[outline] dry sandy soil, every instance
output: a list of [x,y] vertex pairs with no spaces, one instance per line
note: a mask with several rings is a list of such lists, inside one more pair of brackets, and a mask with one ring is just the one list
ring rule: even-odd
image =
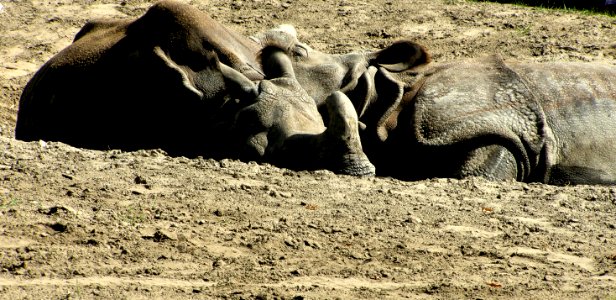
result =
[[[464,180],[438,179],[406,183],[388,178],[355,178],[324,172],[294,172],[269,166],[225,160],[173,158],[153,149],[133,153],[89,151],[53,142],[23,143],[12,138],[20,92],[37,68],[66,45],[86,20],[98,17],[130,17],[140,15],[151,5],[150,1],[66,1],[0,0],[0,285],[1,299],[180,298],[282,299],[431,298],[616,299],[616,188],[597,186],[554,186],[508,182],[491,182],[475,178]],[[507,59],[597,61],[616,65],[616,18],[497,4],[447,0],[401,0],[379,1],[355,0],[246,0],[240,1],[207,0],[190,2],[236,30],[249,35],[281,23],[296,24],[301,38],[319,50],[335,53],[378,48],[406,36],[426,45],[438,62],[499,52]]]

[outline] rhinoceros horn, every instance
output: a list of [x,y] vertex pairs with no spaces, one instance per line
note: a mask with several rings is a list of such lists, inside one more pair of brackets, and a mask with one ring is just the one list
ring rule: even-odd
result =
[[338,91],[329,96],[326,100],[326,104],[329,116],[329,123],[325,132],[320,136],[321,148],[321,157],[330,165],[332,169],[341,173],[360,175],[371,175],[375,174],[375,168],[370,162],[368,158],[363,151],[359,133],[359,123],[356,111],[350,99],[343,93]]

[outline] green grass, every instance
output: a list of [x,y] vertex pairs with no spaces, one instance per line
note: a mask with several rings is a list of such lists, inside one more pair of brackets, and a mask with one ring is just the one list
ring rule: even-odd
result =
[[129,205],[124,211],[120,211],[120,220],[126,222],[131,225],[134,225],[142,223],[146,221],[147,217],[147,216],[143,211],[141,207],[142,206],[136,207],[136,205]]
[[550,10],[572,13],[579,13],[591,15],[606,15],[612,17],[616,17],[616,7],[608,9],[602,8],[600,4],[605,1],[593,1],[599,3],[594,5],[590,4],[591,1],[577,1],[577,3],[584,3],[582,4],[576,4],[572,1],[573,4],[567,4],[566,1],[554,1],[520,0],[466,0],[472,2],[490,2],[503,3],[529,7],[535,7],[539,9]]
[[516,29],[519,33],[521,35],[526,36],[530,35],[531,31],[531,25],[525,25],[527,26],[517,27]]
[[0,196],[0,209],[7,209],[13,207],[17,205],[21,202],[20,200],[7,194],[8,195]]

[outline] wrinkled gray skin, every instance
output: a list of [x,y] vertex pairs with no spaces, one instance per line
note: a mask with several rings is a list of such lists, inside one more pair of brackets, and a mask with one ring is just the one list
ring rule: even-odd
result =
[[296,169],[308,169],[325,168],[338,173],[354,175],[374,175],[375,169],[363,152],[359,135],[358,118],[353,106],[348,97],[340,92],[335,92],[323,101],[330,113],[328,128],[325,127],[315,102],[297,82],[289,54],[276,47],[266,47],[261,54],[265,72],[270,80],[262,80],[258,87],[259,95],[254,103],[242,109],[237,113],[233,136],[244,143],[237,148],[245,149],[244,158],[257,160],[261,159],[279,165]]
[[[203,13],[187,5],[173,1],[161,1],[136,20],[102,20],[89,22],[80,31],[71,45],[49,60],[34,76],[25,88],[20,101],[16,130],[16,139],[61,141],[79,147],[98,149],[120,149],[127,150],[162,148],[172,155],[201,156],[217,158],[227,157],[272,162],[284,167],[303,169],[326,168],[343,174],[374,175],[374,168],[363,153],[359,137],[357,116],[349,99],[338,91],[340,84],[308,93],[298,83],[292,64],[308,52],[297,40],[291,30],[274,30],[252,40],[232,32]],[[337,74],[329,79],[345,78],[345,58],[331,58]],[[325,124],[317,109],[317,104],[331,111]],[[365,66],[373,54],[357,56],[357,62]],[[310,82],[310,78],[303,78],[303,82]]]
[[[64,142],[78,147],[131,150],[151,148],[162,148],[172,155],[201,156],[217,158],[227,157],[270,162],[297,169],[325,168],[341,173],[358,175],[374,173],[374,168],[363,153],[358,133],[357,117],[346,95],[356,95],[355,89],[374,67],[399,72],[430,61],[422,46],[404,40],[380,51],[343,55],[330,55],[318,52],[297,41],[295,30],[290,26],[282,26],[249,39],[231,31],[196,9],[174,1],[163,1],[153,6],[144,16],[135,20],[105,20],[91,21],[76,35],[74,43],[55,56],[40,69],[27,85],[21,97],[16,129],[16,138],[29,141],[39,139]],[[270,51],[267,57],[257,57],[262,48],[274,45],[282,51]],[[327,122],[316,111],[317,106]]]
[[[360,110],[360,121],[366,122],[366,130],[362,132],[362,141],[366,152],[377,168],[377,174],[409,179],[436,177],[453,177],[482,176],[493,180],[510,179],[530,182],[534,181],[555,184],[616,184],[616,66],[586,63],[535,63],[505,62],[497,57],[430,66],[412,77],[401,74],[386,74],[373,90],[396,90],[395,86],[403,87],[405,93],[371,100],[353,99]],[[382,72],[376,72],[375,82]]]

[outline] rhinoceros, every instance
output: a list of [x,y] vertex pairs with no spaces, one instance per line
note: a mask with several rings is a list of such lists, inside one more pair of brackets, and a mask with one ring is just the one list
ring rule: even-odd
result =
[[616,66],[607,63],[560,62],[538,63],[503,60],[499,55],[430,65],[411,72],[392,73],[382,68],[371,67],[350,96],[365,127],[361,134],[364,150],[377,169],[377,174],[411,180],[435,177],[455,177],[480,176],[496,180],[512,180],[558,184],[616,184]]
[[[356,113],[350,101],[341,91],[351,91],[361,76],[371,66],[397,71],[426,63],[430,59],[422,47],[409,41],[402,41],[380,51],[339,55],[330,55],[314,50],[297,40],[297,34],[292,26],[281,26],[250,38],[230,30],[195,8],[175,1],[160,1],[139,18],[130,20],[97,20],[88,22],[76,35],[72,44],[49,60],[33,77],[26,86],[20,100],[15,138],[28,141],[39,140],[59,141],[83,148],[132,150],[150,148],[160,148],[173,155],[235,158],[271,162],[280,166],[301,169],[326,168],[340,173],[358,175],[374,173],[374,168],[362,151]],[[326,115],[325,121],[317,109]]]

